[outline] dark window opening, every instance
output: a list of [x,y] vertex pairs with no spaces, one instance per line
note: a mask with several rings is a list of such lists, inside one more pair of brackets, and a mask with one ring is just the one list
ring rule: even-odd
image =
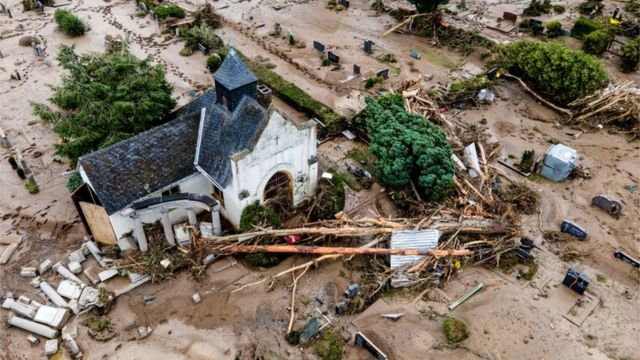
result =
[[167,196],[175,194],[180,193],[180,189],[179,185],[172,187],[162,192],[162,196]]

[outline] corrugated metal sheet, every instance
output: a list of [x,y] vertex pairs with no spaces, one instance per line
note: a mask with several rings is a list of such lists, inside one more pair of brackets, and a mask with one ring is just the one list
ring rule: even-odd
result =
[[[433,249],[437,248],[438,242],[441,235],[440,231],[433,229],[432,229],[414,231],[410,230],[394,232],[391,237],[391,243],[390,247],[394,249]],[[390,258],[390,265],[392,269],[403,266],[403,265],[415,263],[423,259],[425,256],[393,255]]]

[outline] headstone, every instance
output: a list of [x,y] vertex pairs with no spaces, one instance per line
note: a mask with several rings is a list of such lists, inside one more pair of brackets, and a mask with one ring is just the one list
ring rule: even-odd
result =
[[180,30],[177,26],[175,29],[175,34],[176,36],[180,36]]
[[321,43],[317,41],[313,41],[313,45],[314,49],[315,49],[321,53],[324,53],[325,48],[324,44]]
[[506,20],[510,21],[514,23],[516,23],[517,19],[517,14],[509,12],[503,12],[503,16],[502,17]]
[[353,70],[354,74],[359,75],[361,74],[361,70],[359,65],[355,64],[353,66]]
[[334,53],[330,51],[328,53],[328,57],[329,61],[338,64],[339,62],[339,56]]
[[146,6],[143,2],[138,2],[138,8],[145,12],[146,13],[150,12],[149,11]]
[[349,0],[340,0],[339,3],[341,5],[346,9],[348,9],[350,4]]
[[363,49],[365,53],[370,54],[372,53],[372,48],[373,42],[370,40],[365,40]]
[[281,26],[278,22],[274,23],[274,35],[279,36],[281,33]]
[[384,69],[377,72],[376,76],[381,77],[384,79],[388,79],[388,74],[389,70],[388,69]]
[[203,45],[199,43],[197,45],[199,50],[205,55],[207,55],[207,48]]

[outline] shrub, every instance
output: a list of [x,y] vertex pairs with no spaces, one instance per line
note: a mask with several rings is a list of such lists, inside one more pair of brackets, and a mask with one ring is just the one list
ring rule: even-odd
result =
[[291,331],[285,335],[285,339],[289,345],[297,345],[300,343],[300,339],[301,331],[297,330],[293,330]]
[[449,92],[464,92],[466,91],[471,92],[476,92],[489,87],[490,83],[489,79],[484,75],[478,75],[473,78],[466,80],[461,80],[453,82],[450,87]]
[[443,131],[438,127],[421,116],[407,112],[404,108],[402,94],[388,94],[382,96],[377,100],[370,98],[365,99],[366,105],[364,112],[366,120],[367,129],[371,137],[369,151],[377,158],[376,165],[378,172],[377,177],[388,186],[398,189],[403,189],[414,183],[427,200],[441,200],[452,187],[455,170],[451,157],[451,148]]
[[211,73],[214,73],[220,66],[222,62],[222,60],[218,54],[214,52],[214,54],[209,56],[207,59],[207,67]]
[[541,90],[548,94],[561,104],[565,104],[605,86],[609,80],[608,75],[600,61],[596,58],[580,51],[567,49],[564,45],[555,43],[547,43],[529,40],[522,40],[508,45],[503,48],[508,58],[506,66],[520,72]]
[[328,66],[330,65],[330,61],[327,56],[324,56],[323,54],[321,65],[324,66]]
[[533,150],[525,150],[522,155],[520,163],[517,166],[524,172],[530,172],[533,167],[535,159],[535,151]]
[[636,0],[628,0],[625,5],[625,10],[630,13],[636,17],[640,17],[640,1]]
[[335,214],[344,209],[346,196],[345,195],[344,181],[341,175],[333,169],[328,169],[327,172],[331,173],[334,177],[330,180],[321,180],[319,186],[318,197],[314,200],[315,204],[310,214],[310,219],[316,221],[326,219],[333,219]]
[[640,36],[627,43],[622,48],[623,55],[621,56],[620,65],[621,71],[626,72],[631,72],[635,71],[638,67],[640,55]]
[[168,17],[178,18],[180,19],[185,18],[186,14],[185,10],[179,6],[173,5],[168,6],[158,6],[153,9],[158,19],[164,19]]
[[194,23],[199,24],[203,22],[215,29],[222,27],[222,21],[220,16],[215,13],[215,8],[210,4],[208,3],[201,6],[194,14]]
[[192,55],[194,51],[191,47],[185,46],[184,48],[180,50],[179,55],[187,57]]
[[557,5],[553,5],[553,11],[558,14],[561,14],[565,12],[566,10],[564,6],[563,5],[555,4]]
[[608,46],[612,39],[612,36],[606,32],[602,30],[596,30],[585,36],[583,40],[583,46],[582,48],[586,53],[594,55],[600,55],[605,52]]
[[209,51],[214,51],[219,48],[223,46],[222,40],[214,33],[213,28],[204,22],[202,22],[197,26],[195,26],[184,32],[184,37],[186,41],[186,46],[192,49],[197,49],[197,45],[201,44]]
[[39,187],[37,183],[36,184],[33,180],[29,180],[25,183],[25,187],[29,193],[30,194],[35,194],[39,192]]
[[320,341],[316,344],[315,349],[318,355],[324,360],[340,360],[342,357],[343,349],[343,345],[342,340],[338,334],[331,330],[326,330],[322,336]]
[[544,27],[540,21],[533,19],[524,19],[519,23],[519,27],[525,31],[529,31],[535,36],[539,36],[540,34],[541,36],[544,31]]
[[68,190],[73,193],[74,191],[80,187],[83,183],[82,177],[81,176],[79,172],[75,172],[74,174],[70,176],[67,185]]
[[364,82],[365,82],[365,88],[369,89],[376,85],[376,84],[381,83],[384,81],[384,78],[378,76],[374,76],[372,77],[366,78]]
[[18,165],[17,162],[14,157],[12,157],[12,156],[8,158],[8,162],[9,162],[13,170],[17,170],[18,169]]
[[462,320],[451,317],[446,317],[443,323],[442,330],[448,343],[451,344],[456,344],[465,340],[469,337],[469,334],[466,323]]
[[599,21],[590,19],[584,17],[580,17],[574,24],[571,30],[571,36],[579,39],[583,39],[587,35],[594,31],[602,29],[602,25]]
[[551,6],[550,0],[545,0],[541,1],[537,0],[531,0],[529,6],[523,10],[523,16],[532,16],[530,17],[540,16],[542,13],[547,14],[550,12]]
[[560,22],[558,21],[551,21],[546,24],[547,33],[546,31],[547,36],[551,38],[555,38],[561,35],[562,26]]
[[588,1],[581,3],[578,7],[580,14],[585,15],[590,15],[595,9],[598,13],[599,12],[604,8],[604,4],[600,1],[592,0],[588,0]]
[[244,232],[251,231],[256,227],[261,228],[272,227],[277,228],[281,227],[281,221],[277,213],[259,204],[253,204],[246,207],[241,214],[240,223],[240,231]]
[[62,31],[64,33],[68,36],[73,37],[81,36],[86,32],[87,28],[85,24],[76,16],[70,12],[66,10],[61,9],[57,9],[54,14],[54,18],[56,22]]

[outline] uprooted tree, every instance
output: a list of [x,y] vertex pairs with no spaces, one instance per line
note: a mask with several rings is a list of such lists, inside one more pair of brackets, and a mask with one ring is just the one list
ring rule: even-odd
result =
[[69,158],[74,164],[80,156],[115,143],[157,125],[174,107],[176,103],[172,96],[172,86],[165,80],[165,73],[161,65],[152,65],[149,59],[139,59],[127,51],[110,54],[77,54],[73,47],[62,46],[57,59],[62,67],[69,72],[62,80],[62,85],[52,87],[55,93],[48,99],[56,108],[40,103],[33,103],[35,115],[54,125],[53,129],[60,137],[60,143],[56,145],[58,153]]
[[505,66],[517,75],[522,75],[544,93],[560,104],[566,104],[606,86],[609,80],[607,73],[598,59],[581,51],[568,49],[563,44],[527,40],[523,40],[506,45],[503,49],[507,58]]
[[420,193],[430,200],[441,200],[452,187],[455,170],[451,157],[452,151],[444,132],[438,127],[419,115],[407,112],[403,106],[403,97],[399,94],[388,94],[382,96],[377,100],[370,98],[366,99],[367,106],[364,111],[367,129],[371,137],[369,151],[377,157],[377,166],[379,179],[387,185],[393,188],[403,189],[413,184],[417,185]]

